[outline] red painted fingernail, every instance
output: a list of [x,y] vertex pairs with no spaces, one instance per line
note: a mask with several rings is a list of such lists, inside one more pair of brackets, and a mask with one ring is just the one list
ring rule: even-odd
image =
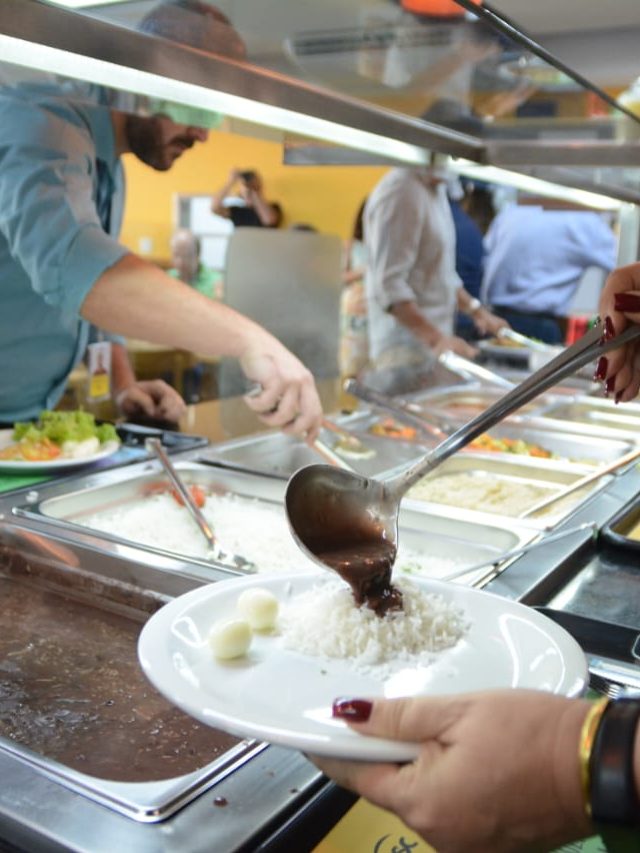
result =
[[618,391],[615,395],[614,401],[617,406],[620,402],[623,394],[623,391]]
[[606,376],[608,366],[608,362],[607,357],[603,356],[599,358],[594,375],[594,380],[598,381],[600,380],[604,380]]
[[614,391],[615,383],[615,376],[614,376],[607,379],[605,385],[605,393],[607,397]]
[[604,322],[604,336],[605,342],[615,337],[615,329],[611,318],[607,315]]
[[334,718],[343,719],[353,722],[364,722],[369,719],[372,709],[372,703],[368,700],[340,698],[334,701],[332,708],[332,715]]
[[624,292],[614,294],[614,306],[615,310],[623,312],[640,312],[640,293],[636,292]]

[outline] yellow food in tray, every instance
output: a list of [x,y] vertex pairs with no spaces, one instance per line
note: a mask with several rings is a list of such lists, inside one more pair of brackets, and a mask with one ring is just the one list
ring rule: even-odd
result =
[[558,457],[550,451],[538,445],[520,439],[502,438],[494,438],[485,432],[469,444],[470,449],[486,452],[494,452],[507,453],[549,459]]
[[526,349],[524,344],[507,337],[493,337],[488,340],[489,345],[508,349]]

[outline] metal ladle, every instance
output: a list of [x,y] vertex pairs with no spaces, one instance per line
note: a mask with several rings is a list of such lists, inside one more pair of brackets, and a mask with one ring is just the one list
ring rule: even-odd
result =
[[206,539],[209,546],[207,553],[207,559],[225,564],[245,573],[254,573],[256,569],[255,565],[241,556],[231,553],[225,552],[218,543],[208,522],[194,501],[191,494],[174,467],[160,440],[156,438],[148,438],[145,445],[157,456],[172,484],[178,492],[184,504]]
[[351,583],[355,574],[388,579],[397,553],[399,503],[410,487],[456,452],[520,407],[595,358],[640,336],[640,325],[633,325],[611,340],[603,341],[603,325],[599,323],[576,342],[438,445],[434,450],[399,474],[383,482],[335,468],[319,465],[302,468],[290,478],[285,495],[285,507],[293,537],[304,552],[322,567],[333,569]]

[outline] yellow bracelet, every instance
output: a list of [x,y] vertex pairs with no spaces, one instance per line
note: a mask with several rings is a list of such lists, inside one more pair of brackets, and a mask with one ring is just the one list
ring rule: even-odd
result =
[[590,759],[596,733],[602,717],[608,706],[610,701],[608,697],[604,697],[592,703],[581,728],[579,746],[580,775],[586,814],[591,819],[590,778]]

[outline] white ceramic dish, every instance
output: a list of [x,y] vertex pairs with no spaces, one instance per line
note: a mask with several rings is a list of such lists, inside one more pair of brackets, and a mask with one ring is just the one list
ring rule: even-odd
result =
[[250,587],[268,588],[282,603],[328,578],[324,573],[236,578],[201,587],[173,600],[151,617],[142,630],[138,646],[139,659],[146,676],[169,701],[202,722],[237,735],[255,738],[317,754],[364,760],[406,761],[415,758],[417,745],[363,737],[348,729],[345,723],[331,718],[332,701],[341,696],[359,697],[425,695],[466,692],[479,689],[521,687],[574,696],[583,693],[587,683],[587,663],[581,648],[563,628],[528,607],[481,591],[432,580],[412,578],[424,591],[438,593],[464,610],[471,625],[467,635],[453,648],[439,653],[429,666],[408,666],[379,681],[354,669],[348,662],[306,656],[284,648],[278,635],[255,635],[248,656],[226,663],[214,659],[206,639],[211,626],[218,620],[232,617],[239,593]]
[[[110,441],[104,443],[97,452],[83,457],[75,458],[58,458],[47,461],[33,461],[0,460],[0,473],[11,474],[25,474],[54,472],[58,470],[79,467],[90,464],[112,455],[120,449],[121,445],[119,441]],[[14,443],[12,429],[0,430],[0,451]]]

